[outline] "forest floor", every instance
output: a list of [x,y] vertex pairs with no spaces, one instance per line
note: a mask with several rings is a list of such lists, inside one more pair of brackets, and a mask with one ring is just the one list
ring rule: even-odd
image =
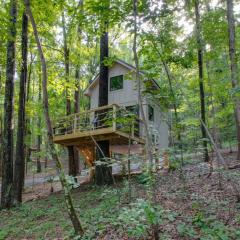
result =
[[[177,239],[225,240],[230,239],[240,239],[240,204],[236,200],[236,190],[232,192],[232,182],[240,190],[240,169],[222,170],[216,168],[215,161],[213,174],[209,175],[209,165],[203,162],[198,158],[185,159],[186,164],[181,171],[177,169],[168,173],[158,172],[155,186],[156,204],[151,204],[150,198],[152,194],[151,177],[145,173],[132,177],[131,186],[132,191],[131,202],[129,202],[129,190],[127,180],[119,180],[116,186],[99,187],[89,184],[81,186],[73,191],[74,202],[85,230],[85,236],[81,239],[103,239],[107,240],[114,239],[152,239],[152,224],[158,224],[160,239],[164,240]],[[0,239],[74,239],[71,224],[66,212],[62,192],[56,192],[47,197],[24,203],[21,207],[10,210],[4,210],[0,212]],[[235,153],[225,153],[224,157],[232,166],[236,157]]]

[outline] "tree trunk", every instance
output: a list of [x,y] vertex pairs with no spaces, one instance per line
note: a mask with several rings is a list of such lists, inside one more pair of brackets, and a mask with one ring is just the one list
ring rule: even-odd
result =
[[136,70],[137,92],[138,90],[138,102],[140,110],[140,116],[142,119],[143,124],[146,136],[146,144],[145,149],[146,147],[147,158],[150,164],[149,165],[149,170],[152,171],[153,158],[152,153],[152,146],[151,137],[149,136],[149,132],[148,123],[147,123],[143,107],[142,90],[142,86],[140,74],[139,65],[139,61],[137,53],[137,15],[138,17],[137,4],[138,6],[137,0],[133,0],[133,4],[134,24],[134,32],[133,49],[134,59]]
[[3,141],[3,122],[2,115],[0,115],[0,178],[2,175],[2,170],[3,154],[3,147],[2,149]]
[[[70,71],[69,66],[70,68],[69,55],[69,49],[67,43],[67,39],[66,26],[64,12],[62,14],[63,36],[64,46],[64,56],[65,70],[65,74],[66,82],[68,85],[69,81],[69,77]],[[68,175],[75,176],[77,175],[77,171],[75,162],[75,153],[74,148],[73,146],[69,146],[67,147],[68,153],[68,161],[69,169],[68,167],[69,173],[70,174]],[[69,87],[67,85],[66,89],[66,115],[70,115],[71,113],[71,103],[69,91]]]
[[[2,149],[3,141],[3,110],[1,110],[0,113],[0,178],[2,175],[2,169],[3,153],[3,147]],[[2,78],[2,73],[0,69],[0,93],[2,90],[3,85]]]
[[17,143],[16,144],[16,154],[14,172],[14,201],[17,205],[22,202],[22,193],[24,184],[25,168],[25,151],[24,138],[26,129],[25,128],[25,106],[26,94],[27,72],[27,67],[28,45],[28,17],[24,11],[22,18],[22,62],[20,80],[19,102],[18,117]]
[[[231,76],[232,88],[235,89],[238,87],[238,77],[237,62],[235,44],[235,22],[233,10],[233,1],[231,0],[227,0],[227,16],[228,22],[229,42],[229,54],[230,58]],[[240,160],[240,101],[239,101],[236,96],[234,99],[235,103],[235,111],[234,109],[235,115],[236,126],[237,132],[238,150],[237,159]]]
[[214,140],[220,150],[222,148],[221,146],[221,142],[219,129],[216,124],[216,109],[214,100],[213,95],[213,88],[210,73],[210,63],[207,59],[206,63],[207,75],[208,79],[208,83],[210,95],[209,97],[210,97],[209,105],[211,105],[211,113],[213,124],[212,128],[213,136]]
[[[27,85],[26,88],[27,88],[26,93],[26,105],[29,102],[30,98],[30,92],[31,80],[33,60],[33,55],[31,50],[29,47],[30,55],[30,63],[28,67]],[[30,121],[31,122],[30,116],[26,115],[25,131],[24,136],[26,138],[31,135]],[[31,151],[31,147],[25,144],[24,149],[25,147],[25,159],[26,165],[25,163],[26,173],[24,174],[27,174],[27,162],[31,161],[30,160]]]
[[[200,98],[201,118],[203,123],[206,124],[206,120],[205,113],[206,115],[205,106],[205,95],[204,91],[203,74],[203,50],[201,32],[200,18],[199,9],[199,1],[197,0],[195,0],[195,9],[196,33],[196,37],[198,52],[198,59],[199,79],[199,88]],[[206,140],[207,136],[206,131],[202,123],[200,123],[201,125],[201,129],[203,141],[204,159],[205,162],[208,162],[209,160],[207,145],[207,141]]]
[[[42,138],[40,131],[41,131],[41,115],[39,115],[38,118],[37,126],[38,130],[37,139],[37,154],[38,152],[37,158],[37,162],[36,160],[37,166],[37,173],[40,173],[42,171],[41,164],[41,159],[40,154],[41,150]],[[41,94],[41,77],[40,75],[39,82],[39,88],[38,99],[39,103],[40,103],[42,99]]]
[[[100,38],[100,65],[99,86],[99,94],[98,105],[99,107],[108,105],[108,68],[109,67],[104,64],[104,60],[109,57],[108,56],[109,48],[108,44],[108,40],[107,23],[105,23],[105,30],[102,34]],[[96,159],[103,162],[104,163],[100,165],[96,165],[96,177],[95,175],[96,184],[101,185],[107,184],[111,184],[113,183],[112,174],[112,168],[108,166],[107,167],[106,158],[110,158],[109,145],[109,140],[104,140],[106,141],[98,141],[97,143],[99,147],[99,148],[96,149]],[[99,120],[101,121],[101,118],[104,118],[104,114],[102,114]]]
[[45,58],[43,53],[41,44],[39,38],[37,29],[36,24],[34,18],[32,14],[29,0],[25,0],[25,6],[33,28],[34,36],[36,41],[41,62],[42,72],[42,83],[43,99],[43,103],[45,119],[46,123],[48,140],[49,148],[52,158],[55,162],[57,169],[59,173],[59,177],[64,193],[65,201],[68,213],[73,225],[75,232],[76,235],[83,235],[84,232],[77,214],[73,205],[73,201],[70,193],[70,189],[60,160],[59,159],[53,140],[53,133],[51,120],[49,114],[48,94],[47,89],[47,71]]
[[[80,103],[79,105],[80,95],[80,85],[79,83],[80,79],[80,75],[79,66],[76,67],[75,76],[75,84],[74,101],[74,113],[79,113],[80,109]],[[77,148],[75,146],[74,149],[74,162],[76,173],[76,175],[80,173],[79,156],[79,152]]]
[[6,75],[5,93],[4,112],[5,112],[4,119],[3,144],[3,153],[2,176],[1,201],[1,208],[10,208],[13,204],[13,147],[14,149],[13,142],[13,116],[14,108],[13,104],[14,96],[14,85],[15,63],[15,54],[16,32],[17,10],[17,0],[11,0],[10,7],[9,35],[7,45],[7,52]]
[[154,44],[154,48],[157,52],[159,56],[163,66],[168,80],[170,92],[173,98],[173,106],[175,119],[176,125],[177,137],[180,148],[182,147],[181,130],[181,129],[178,125],[180,122],[180,120],[178,116],[177,107],[177,101],[173,87],[172,82],[174,78],[173,77],[167,63],[166,62],[163,58],[161,53]]

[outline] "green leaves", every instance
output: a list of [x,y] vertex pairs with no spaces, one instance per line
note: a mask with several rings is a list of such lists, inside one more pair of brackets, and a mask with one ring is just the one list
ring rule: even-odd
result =
[[155,224],[159,223],[160,220],[161,222],[160,215],[160,209],[156,209],[148,202],[142,199],[137,199],[137,201],[136,202],[131,204],[130,208],[124,208],[120,214],[118,218],[119,221],[121,226],[123,224],[128,226],[127,230],[130,236],[138,238],[145,236],[145,235],[152,225]]

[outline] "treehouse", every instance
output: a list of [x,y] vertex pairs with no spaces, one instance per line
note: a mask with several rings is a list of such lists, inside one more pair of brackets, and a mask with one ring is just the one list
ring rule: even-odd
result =
[[[137,82],[135,77],[136,73],[135,67],[121,60],[116,60],[109,69],[108,88],[108,106],[98,107],[99,85],[99,74],[94,78],[83,93],[90,98],[90,109],[86,111],[66,116],[57,120],[54,125],[54,142],[66,146],[77,146],[81,154],[85,156],[87,163],[91,164],[95,158],[95,150],[97,142],[103,140],[109,140],[110,144],[110,152],[113,154],[126,154],[129,149],[129,142],[131,153],[143,153],[143,146],[145,142],[145,129],[142,121],[142,117],[139,110],[138,99]],[[166,148],[168,145],[168,126],[166,122],[166,113],[163,112],[158,104],[144,95],[143,100],[143,109],[145,117],[150,129],[150,133],[154,144],[157,149]],[[160,90],[158,84],[153,80],[146,80],[143,72],[139,72],[143,81],[142,92],[147,88],[154,90]]]

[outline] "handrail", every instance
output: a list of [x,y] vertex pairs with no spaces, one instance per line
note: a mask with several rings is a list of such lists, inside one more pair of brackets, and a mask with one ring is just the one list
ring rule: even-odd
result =
[[[65,116],[55,120],[53,125],[54,131],[54,135],[58,136],[80,132],[84,132],[102,128],[106,128],[111,127],[115,131],[121,131],[129,134],[133,137],[138,136],[139,138],[141,130],[140,125],[143,121],[137,117],[127,116],[131,112],[120,106],[116,104],[112,104],[105,106],[101,107],[92,109],[86,111]],[[131,126],[129,129],[129,122],[127,121],[128,117],[131,122]]]
[[87,110],[82,112],[76,113],[71,114],[63,116],[54,120],[53,122],[58,121],[60,119],[64,119],[69,118],[80,115],[87,114],[93,112],[95,112],[107,109],[113,108],[113,106],[116,106],[117,108],[121,108],[120,106],[114,103],[112,104],[100,107]]

